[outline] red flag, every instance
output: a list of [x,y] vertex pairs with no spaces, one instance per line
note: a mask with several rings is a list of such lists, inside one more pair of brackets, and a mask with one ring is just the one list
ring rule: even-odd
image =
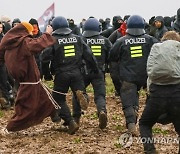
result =
[[49,20],[54,16],[55,12],[55,10],[54,3],[47,9],[46,10],[38,20],[39,27],[41,31],[44,31],[44,27],[47,25]]

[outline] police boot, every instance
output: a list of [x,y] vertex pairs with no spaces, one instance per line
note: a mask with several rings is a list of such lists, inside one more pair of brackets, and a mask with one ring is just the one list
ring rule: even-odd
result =
[[71,135],[73,135],[79,128],[78,124],[73,120],[71,120],[68,126],[68,133]]
[[99,128],[102,129],[106,128],[107,124],[107,114],[103,111],[102,110],[99,114]]
[[89,102],[88,104],[88,100],[85,96],[83,92],[83,91],[78,90],[76,91],[77,99],[78,99],[82,110],[87,110],[88,106]]
[[138,133],[136,128],[136,124],[134,123],[130,123],[127,125],[128,131],[128,132],[132,134],[134,136],[138,136]]

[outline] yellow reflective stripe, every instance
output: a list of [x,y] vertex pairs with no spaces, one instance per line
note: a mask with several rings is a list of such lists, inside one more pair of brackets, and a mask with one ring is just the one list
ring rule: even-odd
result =
[[94,56],[101,56],[101,53],[93,53]]
[[65,57],[75,56],[75,52],[74,45],[67,45],[69,46],[64,46],[64,51]]
[[142,50],[134,50],[136,51],[131,51],[131,54],[140,53],[142,53]]
[[92,51],[94,56],[101,56],[101,46],[100,45],[96,46],[98,45],[94,45],[90,47],[92,48],[91,49]]
[[75,56],[75,53],[67,53],[66,52],[65,57],[74,56]]
[[96,52],[101,52],[101,50],[97,49],[93,49],[92,51],[93,53]]
[[101,49],[101,46],[91,46],[91,49]]
[[70,45],[68,46],[64,46],[64,49],[73,49],[74,47],[74,45]]
[[131,56],[132,58],[137,57],[142,57],[142,46],[133,46],[135,47],[130,47]]
[[135,54],[131,55],[132,58],[137,57],[142,57],[142,54]]
[[133,46],[135,47],[130,47],[130,50],[135,50],[142,49],[142,46]]
[[66,53],[68,53],[72,52],[73,54],[75,51],[75,49],[70,49],[68,50],[64,50],[66,55]]

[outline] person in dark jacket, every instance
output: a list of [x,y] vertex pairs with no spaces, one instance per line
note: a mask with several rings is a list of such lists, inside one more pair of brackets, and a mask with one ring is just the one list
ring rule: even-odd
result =
[[[92,68],[88,65],[90,64],[85,64],[87,69],[85,74],[83,74],[85,86],[86,87],[92,84],[94,92],[94,101],[96,105],[98,117],[99,117],[99,126],[102,130],[103,129],[107,126],[107,118],[106,99],[105,79],[105,69],[108,64],[109,50],[110,52],[111,46],[111,42],[106,38],[100,35],[101,27],[101,23],[95,18],[88,18],[84,25],[83,39],[91,49],[93,53],[93,54],[96,58],[97,62],[98,62],[99,72],[98,74],[93,72]],[[79,123],[81,112],[80,108],[76,105],[78,103],[74,103],[73,108],[73,115],[77,120],[78,124]],[[75,101],[76,100],[72,101],[75,102]]]
[[167,16],[165,16],[164,19],[164,23],[165,27],[169,30],[167,31],[172,31],[173,29],[171,25],[172,25],[172,21],[171,17]]
[[[33,27],[33,37],[36,38],[40,37],[42,34],[42,33],[39,28],[38,21],[36,19],[32,18],[29,20],[29,22]],[[40,54],[41,53],[36,53],[35,56],[36,61],[39,69],[42,75],[41,69],[40,58],[40,56],[39,58]]]
[[72,31],[72,33],[77,35],[81,36],[80,29],[76,24],[75,24],[73,19],[69,19],[69,27]]
[[176,19],[172,25],[172,27],[176,32],[180,33],[180,7],[177,11],[177,14]]
[[[11,97],[12,99],[10,91],[11,89],[12,91],[11,86],[8,80],[8,73],[6,69],[6,67],[3,63],[0,67],[0,92],[1,90],[0,94],[1,92],[0,96],[2,101],[0,105],[1,110],[2,109],[5,109],[10,108],[12,104],[11,101]],[[0,43],[1,41],[4,36],[4,23],[0,22]],[[12,102],[14,101],[13,99]]]
[[122,104],[123,109],[126,120],[126,125],[128,129],[129,132],[133,135],[137,135],[136,125],[138,113],[139,103],[139,97],[138,93],[141,88],[146,86],[147,75],[146,70],[146,64],[147,60],[151,47],[157,40],[149,35],[145,34],[144,26],[144,20],[141,16],[137,15],[131,15],[127,22],[127,34],[116,41],[112,48],[110,52],[110,61],[114,61],[119,62],[119,65],[120,79],[122,82],[122,86],[120,91]]
[[88,102],[87,97],[85,92],[85,88],[82,74],[80,70],[82,63],[82,59],[86,60],[87,63],[89,63],[95,73],[98,73],[97,63],[90,49],[80,36],[73,34],[71,29],[69,27],[68,22],[63,16],[57,16],[52,21],[52,26],[54,31],[52,35],[58,42],[51,47],[43,51],[42,56],[41,54],[42,61],[51,61],[54,71],[55,78],[54,81],[54,86],[53,97],[58,103],[62,107],[58,111],[60,116],[64,121],[64,125],[69,127],[69,131],[68,129],[69,134],[73,134],[77,131],[79,127],[72,116],[69,108],[66,102],[66,95],[70,87],[74,96],[78,99],[79,105],[83,110],[86,110],[88,106]]
[[[119,99],[120,95],[120,89],[122,85],[122,84],[119,78],[119,66],[118,62],[113,62],[115,61],[109,63],[109,69],[110,75],[112,79],[115,89],[115,97]],[[125,15],[123,21],[124,19],[124,21],[117,30],[116,30],[108,37],[112,44],[114,44],[116,41],[118,39],[126,34],[127,26],[127,21],[130,16],[129,15]]]
[[123,20],[121,16],[115,16],[113,17],[112,26],[113,24],[112,28],[107,29],[101,32],[101,35],[107,38],[117,29],[118,29],[123,22]]
[[165,27],[164,22],[164,18],[161,16],[157,16],[155,19],[154,24],[157,29],[156,29],[154,37],[160,41],[164,34],[164,33],[168,31],[169,30]]

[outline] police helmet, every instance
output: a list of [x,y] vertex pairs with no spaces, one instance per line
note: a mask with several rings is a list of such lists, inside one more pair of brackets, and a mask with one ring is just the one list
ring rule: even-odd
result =
[[89,18],[89,20],[88,18],[84,24],[83,28],[84,28],[83,36],[85,37],[89,37],[97,35],[99,35],[101,30],[101,23],[95,18]]
[[65,33],[70,33],[71,31],[69,27],[69,25],[67,19],[61,16],[57,16],[59,17],[55,17],[52,21],[52,27],[55,32],[57,30]]
[[145,29],[145,24],[144,20],[141,16],[137,15],[132,15],[132,17],[131,15],[127,21],[127,28],[126,32],[131,35],[136,35],[134,36],[138,35],[141,35],[145,33],[144,27]]

